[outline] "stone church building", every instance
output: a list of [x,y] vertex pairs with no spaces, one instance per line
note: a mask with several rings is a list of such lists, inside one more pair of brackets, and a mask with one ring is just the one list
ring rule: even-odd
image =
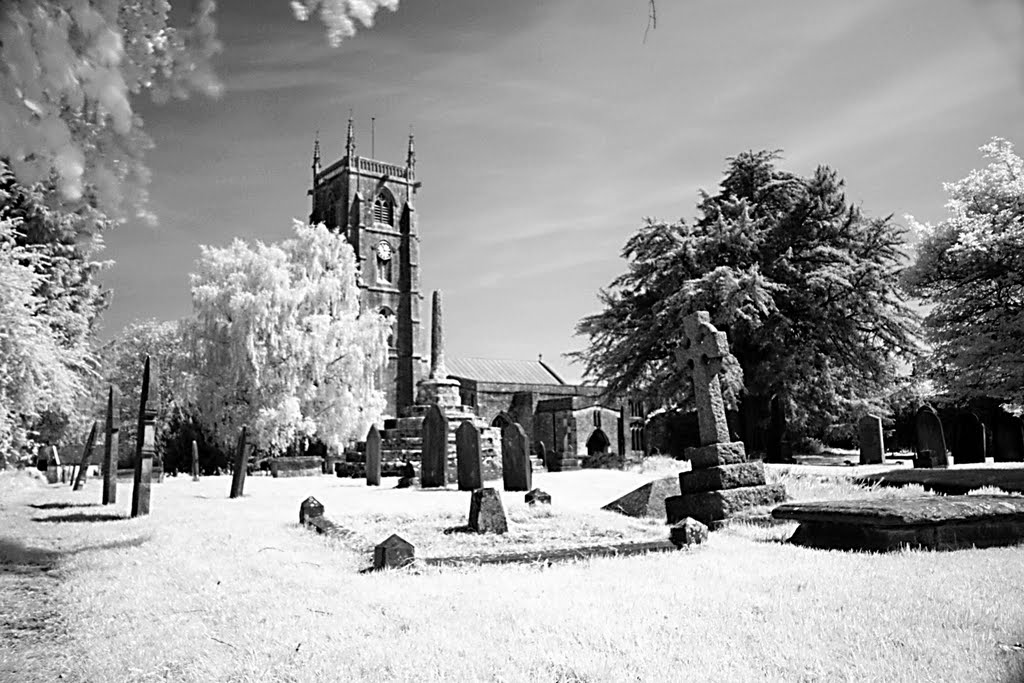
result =
[[[354,249],[360,277],[361,310],[372,310],[393,319],[393,332],[389,339],[388,361],[380,379],[387,398],[386,414],[396,419],[412,415],[419,384],[429,373],[429,354],[425,352],[424,309],[420,280],[420,233],[414,198],[421,185],[416,176],[416,158],[413,135],[409,135],[407,155],[403,165],[358,156],[352,118],[348,123],[344,157],[330,165],[322,168],[319,140],[315,141],[313,154],[310,223],[322,223],[345,237]],[[492,427],[513,421],[522,424],[536,451],[558,452],[568,459],[609,452],[638,456],[643,454],[643,409],[627,401],[600,401],[601,387],[568,384],[538,357],[537,361],[447,357],[448,378],[458,381],[461,403]]]

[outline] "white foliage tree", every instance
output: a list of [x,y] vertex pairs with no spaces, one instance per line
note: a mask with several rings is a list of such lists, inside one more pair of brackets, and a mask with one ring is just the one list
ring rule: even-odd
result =
[[321,225],[312,227],[295,222],[296,237],[271,246],[258,242],[252,248],[239,239],[225,248],[203,247],[192,281],[198,407],[208,429],[223,446],[228,447],[245,424],[261,447],[280,453],[298,437],[317,438],[334,449],[363,436],[371,423],[380,419],[386,402],[376,380],[386,359],[389,323],[373,312],[360,316],[355,259],[350,244]]

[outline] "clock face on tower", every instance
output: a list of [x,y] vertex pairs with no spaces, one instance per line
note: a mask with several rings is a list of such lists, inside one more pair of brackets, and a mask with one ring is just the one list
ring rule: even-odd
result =
[[387,261],[391,259],[393,254],[393,250],[391,245],[389,242],[382,240],[376,245],[376,253],[378,258],[383,261]]

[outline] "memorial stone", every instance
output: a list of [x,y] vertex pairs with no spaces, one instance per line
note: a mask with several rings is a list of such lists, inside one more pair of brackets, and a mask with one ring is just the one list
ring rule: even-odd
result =
[[104,454],[102,470],[103,480],[102,503],[104,505],[116,503],[118,458],[119,452],[120,406],[120,391],[117,387],[110,385],[108,392],[104,441]]
[[159,407],[159,376],[156,360],[147,355],[144,364],[137,429],[136,453],[134,467],[134,480],[131,516],[135,517],[149,514],[153,460],[155,452],[156,427],[155,422]]
[[446,485],[448,421],[443,411],[437,404],[433,404],[428,409],[424,418],[422,429],[421,482],[422,488],[431,488],[442,487]]
[[930,454],[930,461],[937,467],[949,467],[949,462],[944,434],[941,422],[936,412],[930,406],[922,406],[918,411],[915,421],[917,444],[916,451],[919,459],[924,459],[923,452],[927,450]]
[[955,464],[978,463],[984,463],[986,458],[986,443],[984,427],[977,415],[971,412],[961,412],[954,418],[952,439],[950,446],[951,455]]
[[1024,429],[1020,418],[1006,413],[998,413],[994,419],[993,428],[993,461],[998,462],[1017,462],[1024,461]]
[[92,451],[94,447],[99,424],[95,420],[92,425],[85,444],[77,475],[74,480],[73,489],[75,491],[81,490],[85,484],[90,462]]
[[458,490],[463,491],[472,491],[482,487],[482,449],[479,429],[469,420],[463,422],[456,431],[456,443]]
[[371,425],[366,438],[365,465],[366,482],[368,486],[379,486],[381,482],[381,447],[382,445],[380,432],[375,425]]
[[870,464],[882,464],[884,455],[884,447],[882,421],[880,417],[873,415],[865,415],[858,423],[860,458],[859,463],[863,465]]
[[528,447],[528,439],[522,426],[516,422],[502,427],[502,466],[504,491],[529,491],[532,487],[532,470]]
[[507,520],[500,497],[499,492],[493,488],[481,488],[472,492],[471,503],[468,525],[470,529],[479,533],[488,533],[503,534],[507,532],[508,528]]

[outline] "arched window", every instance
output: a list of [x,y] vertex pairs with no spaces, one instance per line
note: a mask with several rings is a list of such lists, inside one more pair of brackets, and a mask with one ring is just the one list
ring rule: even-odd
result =
[[[389,322],[389,324],[394,324],[394,312],[390,307],[384,306],[379,310],[379,315]],[[394,348],[394,328],[388,335],[387,343],[389,348]]]
[[374,222],[389,225],[393,225],[393,219],[394,209],[392,200],[385,192],[381,192],[376,197],[373,204],[373,218]]

